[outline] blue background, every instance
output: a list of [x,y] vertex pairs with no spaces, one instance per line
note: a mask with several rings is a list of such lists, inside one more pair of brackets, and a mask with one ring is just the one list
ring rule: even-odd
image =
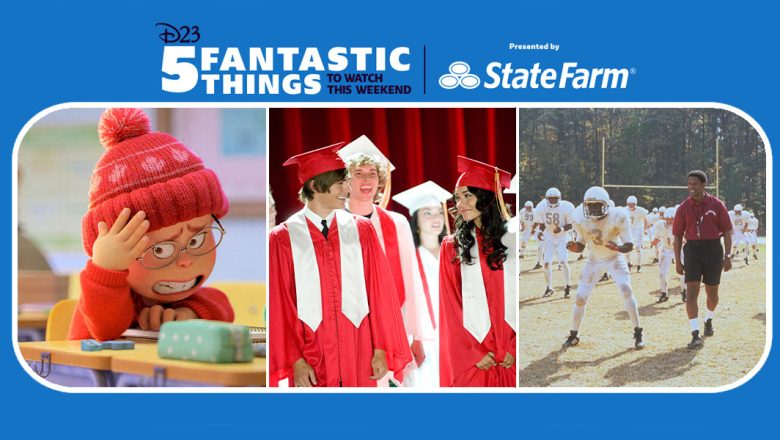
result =
[[[263,96],[230,97],[164,94],[160,88],[162,47],[154,22],[200,25],[203,46],[407,46],[427,49],[427,95],[420,94],[422,75],[418,57],[408,77],[416,92],[413,97],[382,97],[378,100],[443,101],[717,101],[738,107],[755,118],[773,141],[780,126],[777,115],[777,12],[750,1],[688,5],[684,2],[648,2],[644,7],[615,2],[587,6],[582,2],[560,2],[528,5],[487,2],[452,2],[434,8],[419,2],[383,2],[381,8],[371,9],[368,3],[321,2],[312,7],[296,2],[283,7],[250,3],[138,2],[79,2],[9,4],[3,6],[0,30],[2,45],[0,138],[5,146],[0,162],[5,174],[1,195],[7,206],[1,225],[9,234],[0,236],[3,282],[9,295],[0,322],[7,332],[0,345],[3,408],[0,413],[5,432],[48,437],[156,437],[178,434],[196,437],[228,436],[258,439],[273,435],[308,437],[336,431],[347,437],[404,436],[453,434],[478,438],[579,435],[606,437],[654,437],[665,433],[710,438],[767,434],[776,430],[774,403],[780,372],[776,355],[770,356],[762,371],[743,387],[716,395],[261,395],[79,395],[59,393],[39,386],[19,367],[11,345],[11,217],[12,147],[21,128],[34,114],[51,105],[72,101],[261,101]],[[452,61],[463,59],[476,66],[494,60],[529,65],[535,60],[556,65],[567,60],[590,66],[637,68],[626,90],[596,91],[538,91],[441,90],[434,84]],[[508,42],[549,42],[562,45],[559,54],[507,51]],[[283,100],[336,101],[324,95],[275,98]]]

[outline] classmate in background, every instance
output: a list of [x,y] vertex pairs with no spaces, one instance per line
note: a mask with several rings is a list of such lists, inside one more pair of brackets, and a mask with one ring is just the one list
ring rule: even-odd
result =
[[421,336],[424,341],[424,358],[416,359],[418,368],[412,371],[405,379],[405,386],[434,387],[439,386],[439,338],[438,332],[439,302],[439,259],[441,243],[447,233],[445,209],[444,203],[451,198],[451,194],[433,182],[428,181],[422,184],[400,193],[393,197],[396,202],[408,208],[411,218],[410,225],[416,250],[415,261],[422,275],[424,299],[421,315]]

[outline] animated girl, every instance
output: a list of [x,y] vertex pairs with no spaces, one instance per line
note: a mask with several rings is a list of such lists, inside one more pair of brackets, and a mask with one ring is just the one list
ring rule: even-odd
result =
[[206,168],[200,158],[168,133],[152,132],[149,118],[141,109],[107,109],[101,117],[98,129],[100,140],[106,149],[92,174],[89,196],[89,208],[82,221],[83,245],[90,258],[80,275],[81,293],[69,330],[69,339],[113,340],[135,324],[146,330],[158,330],[163,322],[198,318],[233,322],[233,310],[226,296],[218,290],[203,286],[214,268],[216,251],[225,233],[219,221],[228,211],[228,201],[214,172]]

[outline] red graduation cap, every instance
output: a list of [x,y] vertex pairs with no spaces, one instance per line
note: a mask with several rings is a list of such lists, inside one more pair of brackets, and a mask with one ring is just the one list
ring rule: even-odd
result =
[[299,165],[298,172],[298,178],[301,185],[311,178],[326,172],[346,168],[345,164],[336,152],[345,145],[345,142],[340,142],[314,150],[302,153],[292,157],[283,163],[283,167],[295,164]]
[[462,156],[458,156],[458,172],[462,173],[458,179],[455,188],[465,186],[474,187],[494,192],[500,210],[505,220],[509,220],[510,216],[503,199],[502,190],[510,187],[512,177],[510,173],[499,168],[479,161]]
[[502,188],[509,188],[512,177],[510,173],[499,168],[485,163],[462,156],[458,156],[458,172],[462,173],[454,187],[469,186],[500,193]]

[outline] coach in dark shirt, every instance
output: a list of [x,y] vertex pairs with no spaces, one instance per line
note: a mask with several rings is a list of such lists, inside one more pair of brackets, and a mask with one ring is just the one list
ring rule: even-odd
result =
[[[727,209],[722,201],[704,191],[707,180],[705,172],[696,170],[688,174],[688,188],[690,196],[682,202],[676,212],[673,227],[675,257],[677,274],[685,275],[687,295],[686,308],[692,332],[692,341],[688,344],[688,348],[698,348],[704,345],[699,333],[698,315],[698,296],[701,282],[704,282],[707,299],[707,309],[705,313],[705,323],[704,336],[714,336],[712,321],[718,302],[718,289],[722,272],[731,270],[731,234],[732,226]],[[687,242],[683,249],[683,236]],[[681,250],[685,253],[681,260]],[[723,246],[720,244],[723,237]]]

